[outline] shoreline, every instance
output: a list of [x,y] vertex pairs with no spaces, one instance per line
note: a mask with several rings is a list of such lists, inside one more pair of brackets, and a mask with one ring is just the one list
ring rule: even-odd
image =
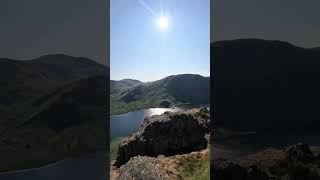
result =
[[61,164],[67,162],[65,161],[76,160],[82,158],[88,157],[100,154],[106,154],[106,152],[100,151],[96,151],[98,152],[86,153],[80,156],[76,157],[69,157],[59,160],[54,161],[47,164],[39,167],[35,167],[24,169],[20,169],[8,171],[5,171],[1,172],[0,170],[0,176],[3,175],[8,175],[12,174],[21,173],[32,171],[37,171],[45,168],[49,168],[53,166]]

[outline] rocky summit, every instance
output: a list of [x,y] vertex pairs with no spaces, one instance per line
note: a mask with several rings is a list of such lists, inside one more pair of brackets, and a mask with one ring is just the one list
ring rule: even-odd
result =
[[309,146],[305,144],[300,143],[295,145],[287,147],[283,150],[276,149],[270,148],[258,153],[243,157],[235,159],[225,160],[227,159],[221,159],[215,160],[212,164],[212,173],[213,179],[238,180],[268,180],[272,179],[279,180],[298,180],[302,179],[315,180],[320,180],[320,170],[319,166],[320,162],[319,155],[315,155],[319,152],[318,150],[313,152],[310,150]]
[[138,131],[131,136],[122,140],[120,144],[116,160],[114,164],[117,168],[128,162],[132,157],[139,156],[157,157],[159,155],[169,156],[179,154],[187,153],[207,148],[207,142],[205,138],[205,135],[208,130],[210,120],[209,111],[204,109],[194,109],[189,111],[173,113],[167,112],[162,115],[158,115],[150,117],[146,117],[143,122]]
[[131,158],[128,162],[119,169],[119,175],[116,180],[140,179],[157,180],[161,179],[180,180],[181,180],[181,178],[175,170],[171,166],[171,164],[174,164],[172,159],[168,158],[160,157],[157,158],[144,156],[138,156]]

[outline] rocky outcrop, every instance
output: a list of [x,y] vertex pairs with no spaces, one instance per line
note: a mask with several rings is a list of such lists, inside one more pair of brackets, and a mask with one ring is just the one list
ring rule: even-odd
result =
[[215,162],[214,171],[212,174],[213,174],[214,179],[222,179],[235,180],[242,179],[242,177],[244,177],[246,173],[246,169],[243,167],[235,163],[234,162],[221,160],[222,161],[219,161]]
[[300,161],[304,163],[308,163],[313,162],[316,158],[314,154],[313,154],[309,148],[310,147],[306,144],[299,143],[299,144],[294,145],[287,148],[286,151],[288,153],[290,161]]
[[158,179],[165,180],[180,180],[181,178],[174,169],[175,168],[168,168],[170,163],[169,161],[164,158],[158,157],[158,158],[143,156],[137,156],[132,158],[131,158],[129,162],[128,162],[119,169],[119,176],[115,179],[120,180],[137,179],[160,180]]
[[165,108],[169,108],[171,106],[171,102],[168,100],[163,100],[159,102],[159,107]]
[[212,173],[213,179],[236,180],[267,180],[271,179],[284,180],[301,179],[316,180],[320,180],[320,169],[318,165],[320,161],[316,157],[310,149],[308,145],[300,143],[281,150],[270,148],[264,151],[255,154],[240,158],[236,159],[228,160],[222,159],[213,161],[212,166]]
[[[114,167],[116,166],[111,166],[111,174],[110,179],[113,180],[141,179],[154,180],[159,180],[157,179],[166,180],[171,180],[194,179],[205,179],[202,177],[199,178],[196,176],[193,178],[186,176],[186,171],[197,167],[203,165],[204,161],[209,161],[209,148],[203,150],[185,154],[179,155],[170,156],[166,156],[160,155],[156,157],[140,156],[136,156],[132,158],[124,165],[119,168]],[[205,174],[210,172],[199,170]],[[205,170],[209,171],[209,167]],[[190,162],[193,162],[191,165]],[[193,164],[194,162],[198,163]]]
[[[128,162],[130,158],[140,155],[141,156],[148,156],[155,157],[161,154],[167,156],[186,153],[206,148],[207,146],[207,142],[205,138],[206,129],[202,122],[206,121],[200,116],[201,112],[192,109],[191,111],[174,113],[167,112],[162,115],[159,115],[145,118],[143,123],[137,132],[131,136],[123,140],[120,144],[116,160],[114,164],[115,166],[119,167]],[[207,112],[206,120],[209,121],[210,117]]]

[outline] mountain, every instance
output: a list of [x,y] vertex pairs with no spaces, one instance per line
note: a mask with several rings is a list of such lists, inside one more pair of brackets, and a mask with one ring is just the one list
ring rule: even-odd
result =
[[180,75],[176,75],[170,76],[160,80],[148,83],[143,84],[133,88],[131,88],[116,95],[111,97],[111,113],[116,114],[130,111],[144,108],[157,107],[179,106],[186,107],[190,107],[197,106],[206,105],[210,103],[210,78],[192,74],[182,74]]
[[51,55],[42,56],[36,59],[25,62],[29,63],[31,68],[38,71],[49,80],[67,81],[71,81],[87,77],[105,72],[105,66],[97,63],[94,61],[87,58],[81,57],[74,57],[66,55],[61,54]]
[[254,131],[270,133],[277,132],[283,133],[287,132],[302,133],[308,133],[317,132],[320,124],[319,119],[320,85],[318,82],[320,78],[320,51],[313,49],[309,49],[298,47],[286,42],[255,39],[237,39],[239,40],[222,41],[211,44],[211,54],[215,75],[215,93],[216,119],[216,125],[222,127],[238,130]]
[[111,80],[110,83],[110,93],[113,94],[114,94],[125,91],[125,90],[136,87],[143,84],[144,83],[138,80],[130,79],[124,79],[119,81]]
[[121,83],[125,84],[129,87],[135,87],[143,84],[144,83],[138,80],[130,79],[124,79],[120,81]]
[[0,58],[0,105],[10,105],[22,103],[28,101],[34,97],[42,94],[53,89],[61,84],[81,79],[82,78],[88,77],[105,72],[105,66],[99,64],[92,60],[64,55],[47,55],[31,60],[22,61]]
[[105,132],[106,123],[105,119],[108,115],[108,89],[109,83],[108,68],[85,58],[79,58],[63,55],[50,55],[38,58],[34,60],[22,61],[3,59],[0,60],[0,114],[2,118],[0,120],[0,152],[3,156],[0,159],[0,171],[9,171],[42,166],[55,161],[74,156],[91,152],[105,150],[106,144],[105,137],[109,136]]
[[68,84],[54,92],[40,98],[31,105],[38,107],[42,107],[42,110],[38,113],[34,115],[23,124],[23,126],[30,125],[34,125],[43,127],[51,129],[56,131],[60,131],[65,129],[71,126],[87,123],[91,123],[95,121],[99,121],[105,118],[108,114],[106,105],[106,101],[108,93],[106,86],[107,75],[97,75],[74,82]]

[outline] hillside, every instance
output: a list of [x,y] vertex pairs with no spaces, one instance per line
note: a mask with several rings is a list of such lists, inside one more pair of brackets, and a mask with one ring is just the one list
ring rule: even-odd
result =
[[64,83],[70,82],[105,72],[105,67],[91,60],[84,58],[79,58],[63,55],[46,55],[33,60],[22,61],[0,58],[0,105],[7,105],[18,104],[29,100],[46,92],[51,90]]
[[138,80],[130,79],[125,79],[118,81],[128,86],[129,87],[135,87],[143,84],[144,83]]
[[154,107],[167,107],[172,106],[189,107],[205,105],[209,104],[210,98],[210,78],[198,75],[188,74],[184,74],[180,75],[176,75],[170,76],[160,80],[148,83],[143,84],[132,88],[121,91],[111,96],[111,114],[118,114],[140,109]]
[[248,131],[254,131],[264,133],[288,133],[292,132],[299,134],[313,133],[318,131],[319,117],[320,86],[318,82],[320,78],[320,52],[316,49],[307,49],[295,46],[287,42],[275,41],[270,41],[255,39],[241,39],[237,40],[215,42],[211,46],[212,59],[215,75],[215,88],[216,122],[217,126],[235,130]]
[[90,77],[90,76],[100,74],[105,72],[105,66],[99,64],[94,61],[87,58],[81,57],[74,57],[66,55],[60,54],[50,55],[42,56],[38,58],[28,61],[26,61],[32,69],[36,70],[39,72],[49,80],[66,81],[71,81],[83,78]]
[[132,88],[136,87],[143,84],[143,82],[137,80],[129,79],[124,79],[119,81],[111,80],[110,81],[110,93],[111,95],[119,93],[129,89]]
[[301,179],[316,180],[320,179],[319,158],[319,147],[310,147],[306,144],[299,143],[294,145],[288,146],[284,148],[279,149],[271,148],[267,148],[258,152],[252,154],[237,158],[228,159],[218,159],[211,162],[211,179],[216,179],[249,180],[253,180],[288,179],[292,180],[297,179]]
[[[104,149],[106,143],[102,137],[108,137],[105,133],[106,122],[103,118],[108,117],[106,103],[108,100],[107,68],[100,65],[91,60],[66,56],[62,56],[64,62],[57,63],[60,55],[55,58],[49,60],[43,57],[36,60],[27,61],[1,60],[1,68],[6,67],[7,73],[14,72],[15,76],[11,76],[6,79],[3,75],[1,79],[3,83],[1,86],[0,98],[10,97],[10,103],[6,103],[2,101],[3,106],[0,106],[0,113],[7,114],[0,121],[1,126],[0,131],[0,154],[4,155],[0,160],[0,171],[5,171],[42,166],[55,161],[68,157],[99,150]],[[59,71],[64,71],[64,77],[59,77],[54,74],[54,68]],[[25,99],[20,98],[15,93],[17,90]],[[53,66],[52,73],[49,69]],[[79,67],[74,64],[81,64]]]
[[167,112],[161,115],[151,116],[144,119],[137,132],[134,133],[127,137],[123,138],[111,146],[110,154],[111,160],[110,164],[111,174],[110,179],[124,180],[129,179],[209,179],[210,169],[210,155],[209,151],[210,143],[210,137],[208,133],[210,128],[210,111],[205,108],[201,108],[182,112]]

